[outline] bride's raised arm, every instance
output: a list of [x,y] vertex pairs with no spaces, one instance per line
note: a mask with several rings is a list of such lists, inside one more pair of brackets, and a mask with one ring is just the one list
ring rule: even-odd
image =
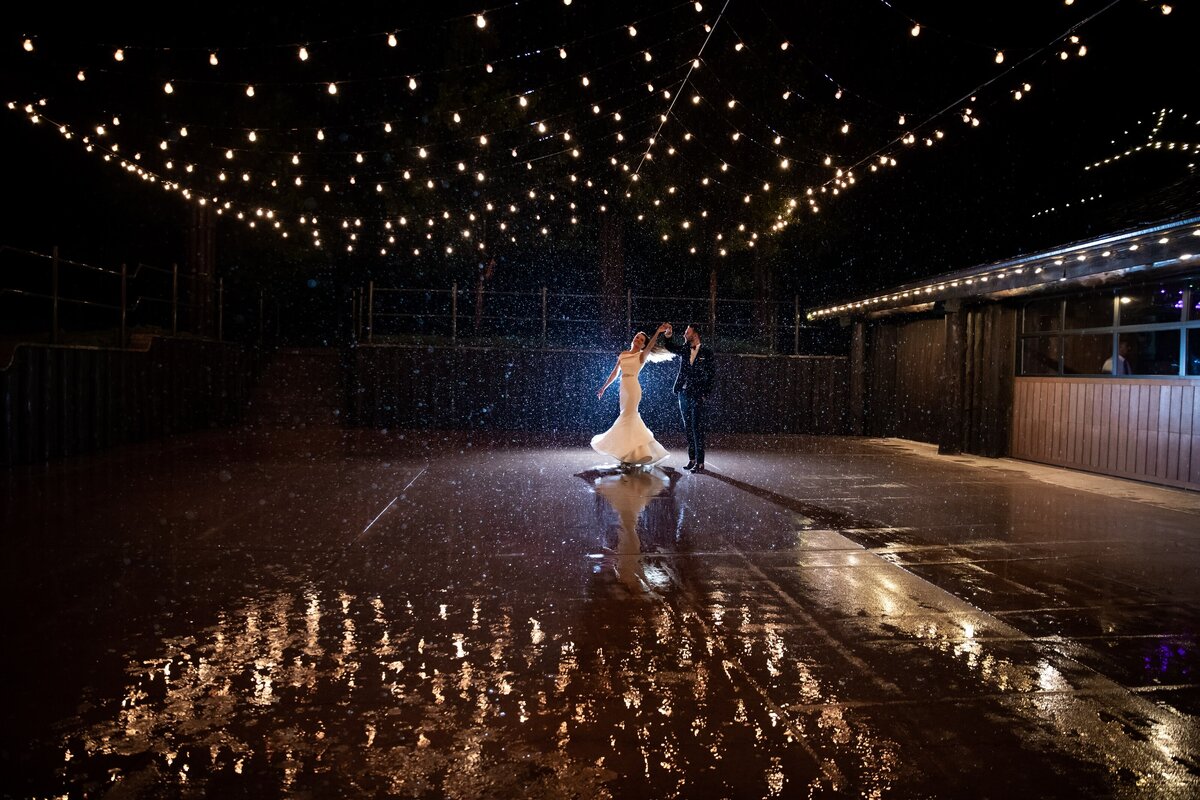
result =
[[661,327],[657,330],[639,353],[639,359],[640,363],[644,363],[647,357],[653,350],[662,330],[662,325]]

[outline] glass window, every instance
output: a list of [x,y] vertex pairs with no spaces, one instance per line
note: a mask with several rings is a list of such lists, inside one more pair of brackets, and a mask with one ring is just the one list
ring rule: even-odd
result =
[[1114,324],[1113,313],[1113,296],[1110,292],[1099,295],[1087,295],[1075,298],[1068,298],[1066,302],[1066,308],[1065,329],[1071,329],[1110,327]]
[[1121,357],[1128,363],[1129,374],[1138,375],[1179,375],[1180,330],[1176,329],[1138,333],[1122,334],[1120,338],[1118,368],[1121,367]]
[[1060,336],[1050,336],[1048,337],[1030,337],[1022,339],[1022,375],[1059,375]]
[[1190,328],[1187,334],[1187,348],[1188,350],[1187,375],[1200,375],[1200,328]]
[[1063,373],[1070,375],[1111,374],[1111,360],[1113,340],[1113,334],[1084,334],[1064,336],[1065,349]]
[[1032,301],[1025,306],[1024,314],[1023,333],[1038,333],[1048,331],[1058,330],[1060,320],[1061,298]]
[[1133,325],[1178,322],[1182,319],[1183,297],[1183,288],[1178,285],[1173,286],[1153,286],[1132,288],[1119,294],[1119,325]]

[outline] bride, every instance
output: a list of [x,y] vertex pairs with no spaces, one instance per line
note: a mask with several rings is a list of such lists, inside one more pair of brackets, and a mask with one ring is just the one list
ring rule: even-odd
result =
[[591,445],[597,452],[619,459],[622,467],[637,466],[649,467],[665,459],[669,454],[655,439],[653,434],[645,425],[638,410],[641,397],[641,387],[637,376],[646,360],[663,361],[673,357],[671,353],[656,345],[658,337],[668,327],[664,322],[647,342],[646,333],[638,332],[632,340],[631,348],[618,354],[617,362],[604,384],[597,392],[597,397],[602,398],[605,391],[619,373],[621,377],[619,394],[620,412],[616,421],[606,432],[592,438]]

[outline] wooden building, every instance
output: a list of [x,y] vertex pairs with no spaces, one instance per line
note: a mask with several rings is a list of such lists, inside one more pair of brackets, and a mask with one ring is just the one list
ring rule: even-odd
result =
[[938,444],[940,452],[1012,457],[1185,488],[1200,489],[1200,216],[1189,217],[946,274],[808,313],[809,320],[836,319],[853,327],[850,363],[850,426],[855,433],[906,438]]

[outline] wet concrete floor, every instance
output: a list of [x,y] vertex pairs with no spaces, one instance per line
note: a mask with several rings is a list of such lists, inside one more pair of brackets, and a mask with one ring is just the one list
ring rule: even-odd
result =
[[684,474],[674,456],[664,470],[622,477],[579,442],[531,436],[323,430],[202,433],[3,474],[7,678],[0,762],[3,796],[432,797],[1194,797],[1200,794],[1200,683],[1196,679],[1200,589],[1200,517],[1193,495],[1156,489],[1157,503],[1130,499],[1111,478],[1083,490],[875,440],[792,437],[719,439],[709,453],[710,474]]

